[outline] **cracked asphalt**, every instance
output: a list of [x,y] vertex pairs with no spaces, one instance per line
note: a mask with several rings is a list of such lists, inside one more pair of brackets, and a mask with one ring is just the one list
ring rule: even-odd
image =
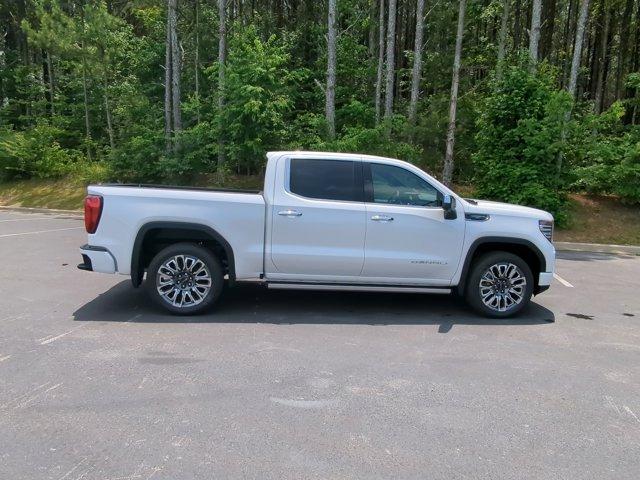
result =
[[149,301],[142,290],[133,289],[128,278],[78,271],[78,246],[86,242],[82,220],[67,216],[2,210],[0,222],[0,478],[37,480],[174,479],[524,479],[638,479],[640,464],[640,257],[583,253],[559,254],[558,279],[522,316],[511,320],[489,320],[475,316],[455,297],[421,295],[268,291],[255,285],[226,290],[222,303],[211,314],[189,318],[168,316]]

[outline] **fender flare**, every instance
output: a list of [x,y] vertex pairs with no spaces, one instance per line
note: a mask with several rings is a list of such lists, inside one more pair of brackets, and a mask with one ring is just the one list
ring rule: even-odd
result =
[[186,222],[154,221],[145,224],[140,227],[136,235],[132,252],[131,261],[131,279],[134,287],[138,287],[142,283],[142,279],[144,274],[144,269],[140,264],[140,260],[143,241],[146,235],[150,230],[157,229],[180,230],[195,230],[204,233],[220,244],[223,248],[227,257],[228,276],[230,286],[234,285],[236,280],[235,267],[235,259],[232,247],[224,237],[214,229],[206,225]]
[[[515,237],[493,236],[486,236],[478,238],[472,242],[467,252],[461,272],[457,288],[459,294],[463,296],[466,283],[466,279],[471,265],[471,261],[479,247],[485,244],[514,244],[524,246],[531,250],[536,256],[540,264],[540,272],[546,271],[546,260],[543,254],[537,246],[531,241],[524,239]],[[534,283],[537,284],[538,279],[534,277]]]

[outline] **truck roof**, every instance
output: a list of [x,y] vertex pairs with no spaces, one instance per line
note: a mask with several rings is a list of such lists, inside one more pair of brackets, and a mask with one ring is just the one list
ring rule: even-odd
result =
[[391,160],[397,162],[402,160],[386,157],[371,155],[354,153],[334,152],[310,151],[293,150],[289,151],[272,151],[267,153],[267,158],[269,159],[281,156],[311,156],[315,158],[329,158],[360,159],[364,158],[368,159]]

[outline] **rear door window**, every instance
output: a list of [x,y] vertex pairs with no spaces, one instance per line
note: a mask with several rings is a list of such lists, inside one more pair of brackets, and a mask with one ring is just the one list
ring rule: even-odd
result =
[[361,163],[354,161],[315,159],[290,159],[290,181],[289,188],[292,193],[308,198],[329,200],[348,201],[362,201]]

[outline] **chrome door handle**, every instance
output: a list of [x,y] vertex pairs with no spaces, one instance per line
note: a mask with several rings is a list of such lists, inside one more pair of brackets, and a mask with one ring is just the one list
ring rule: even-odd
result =
[[389,222],[394,220],[394,218],[386,215],[373,215],[370,220],[377,221]]
[[283,210],[278,212],[278,215],[282,216],[291,217],[299,217],[303,214],[302,213],[294,210],[288,209],[287,210]]

